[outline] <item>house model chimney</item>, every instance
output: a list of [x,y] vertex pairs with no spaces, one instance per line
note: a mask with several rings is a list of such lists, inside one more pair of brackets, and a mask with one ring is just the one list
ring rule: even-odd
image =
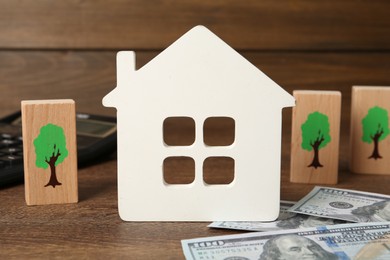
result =
[[133,51],[121,51],[117,53],[117,85],[115,90],[111,92],[103,98],[102,102],[104,106],[109,107],[113,107],[114,105],[111,101],[115,96],[119,95],[118,90],[122,88],[126,88],[126,84],[131,80],[133,73],[136,69],[135,68],[135,52]]

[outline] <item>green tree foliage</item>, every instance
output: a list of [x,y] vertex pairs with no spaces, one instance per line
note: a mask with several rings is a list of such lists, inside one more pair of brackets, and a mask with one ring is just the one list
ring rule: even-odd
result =
[[330,131],[330,126],[328,116],[319,112],[314,112],[309,114],[306,121],[302,124],[301,128],[302,132],[302,140],[301,147],[305,150],[310,151],[314,150],[314,155],[312,163],[307,167],[313,167],[315,168],[324,166],[319,162],[319,150],[326,146],[331,140]]
[[377,106],[370,108],[367,114],[362,120],[362,128],[363,132],[362,141],[370,144],[374,142],[374,149],[372,155],[368,158],[372,158],[376,160],[383,157],[379,154],[379,142],[385,139],[389,135],[390,131],[388,124],[389,123],[387,110]]
[[56,172],[56,166],[61,163],[68,155],[68,151],[66,148],[66,139],[62,128],[53,124],[47,124],[41,128],[38,137],[34,141],[35,150],[36,156],[36,166],[40,168],[47,169],[49,166],[51,171],[51,176],[49,182],[45,186],[52,186],[53,188],[57,185],[62,185],[57,179]]

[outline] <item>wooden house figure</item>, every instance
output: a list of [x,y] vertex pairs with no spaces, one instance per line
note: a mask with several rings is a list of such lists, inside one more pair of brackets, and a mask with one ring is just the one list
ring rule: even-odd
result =
[[[270,221],[276,219],[279,212],[280,190],[280,173],[282,108],[294,106],[294,98],[242,56],[204,26],[196,26],[189,31],[140,69],[135,70],[135,53],[130,51],[122,51],[117,54],[117,87],[103,99],[104,106],[117,108],[118,150],[118,186],[119,214],[122,219],[128,221]],[[231,144],[223,146],[205,145],[203,129],[206,120],[215,117],[231,118],[234,122],[234,139]],[[193,123],[195,138],[191,144],[175,146],[164,143],[163,126],[165,120],[174,117],[190,118]],[[195,174],[193,182],[186,184],[169,184],[164,181],[163,174],[164,162],[169,158],[191,158]],[[203,177],[204,163],[210,158],[228,158],[234,162],[234,178],[230,184],[207,184]]]

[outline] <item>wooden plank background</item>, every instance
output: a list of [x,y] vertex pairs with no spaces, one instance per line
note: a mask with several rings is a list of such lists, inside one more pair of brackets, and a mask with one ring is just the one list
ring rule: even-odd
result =
[[[20,109],[20,101],[27,99],[71,98],[76,100],[76,111],[109,115],[115,115],[115,110],[102,107],[101,102],[102,97],[116,86],[115,54],[119,50],[137,50],[137,68],[141,67],[193,26],[203,23],[290,93],[295,89],[338,90],[342,92],[342,104],[341,145],[348,137],[351,85],[390,85],[390,1],[307,1],[303,0],[287,1],[236,1],[154,0],[150,1],[134,0],[67,0],[61,1],[39,0],[0,0],[0,117]],[[284,132],[288,133],[291,127],[291,110],[287,108],[284,112]],[[289,135],[284,133],[284,143],[289,143]],[[341,159],[340,164],[345,165],[348,161]]]
[[3,95],[0,116],[19,108],[19,100],[42,98],[75,98],[78,109],[87,112],[96,111],[100,113],[113,115],[114,111],[101,108],[101,98],[115,86],[115,53],[119,50],[136,50],[138,67],[143,65],[193,26],[202,24],[208,27],[291,93],[293,89],[341,89],[345,101],[350,95],[350,86],[356,84],[383,85],[390,84],[389,74],[390,62],[390,1],[232,1],[203,1],[155,0],[151,1],[133,0],[128,1],[78,0],[53,1],[47,0],[0,0],[0,90]]
[[233,1],[155,0],[151,1],[133,0],[115,0],[111,1],[95,0],[67,0],[61,1],[39,0],[0,0],[0,90],[2,94],[0,117],[20,108],[19,101],[25,99],[60,98],[72,98],[76,100],[78,111],[91,112],[114,115],[114,110],[101,107],[101,98],[115,86],[115,55],[118,50],[136,50],[138,68],[147,62],[193,26],[203,23],[283,87],[291,93],[293,89],[329,89],[342,91],[344,101],[349,102],[351,85],[390,85],[389,73],[390,65],[390,1],[384,1]]
[[389,18],[390,2],[385,0],[381,1],[339,1],[335,0],[325,1],[299,0],[295,1],[249,0],[240,1],[232,0],[217,0],[213,1],[201,0],[153,0],[149,1],[135,0],[66,0],[62,1],[40,0],[0,0],[0,26],[1,30],[0,47],[6,48],[63,49],[124,49],[128,48],[142,50],[165,48],[180,35],[195,25],[202,24],[208,27],[235,48],[244,50],[390,50]]
[[[20,101],[26,99],[73,98],[76,102],[78,111],[114,115],[115,111],[101,106],[101,98],[116,86],[115,56],[117,51],[72,51],[64,50],[60,51],[32,50],[25,51],[17,50],[0,50],[0,87],[1,93],[0,116],[3,116],[20,108]],[[390,85],[390,52],[266,52],[242,51],[244,56],[279,84],[291,93],[295,89],[309,89],[338,90],[342,91],[344,104],[342,116],[349,116],[349,105],[352,85]],[[140,67],[155,56],[157,52],[142,51],[137,53],[137,66]]]
[[[339,175],[339,188],[357,189],[388,194],[388,176],[350,175],[348,168],[348,152],[351,85],[390,85],[390,0],[336,0],[322,1],[300,0],[282,1],[264,0],[109,0],[0,0],[0,117],[20,109],[20,100],[37,99],[71,98],[75,100],[77,111],[110,115],[115,115],[115,110],[103,107],[100,100],[116,86],[116,51],[121,50],[135,50],[137,54],[137,68],[141,67],[193,26],[201,24],[209,28],[290,93],[295,89],[338,90],[342,92],[342,100]],[[55,255],[66,256],[70,253],[76,258],[112,256],[139,259],[173,259],[183,259],[180,239],[235,233],[231,231],[208,229],[204,223],[125,223],[119,219],[117,210],[116,175],[115,154],[111,160],[79,170],[80,204],[66,206],[25,207],[22,185],[1,190],[0,211],[1,256],[21,258],[51,258]],[[297,200],[312,189],[312,185],[289,183],[291,109],[286,109],[283,113],[282,173],[281,199]]]

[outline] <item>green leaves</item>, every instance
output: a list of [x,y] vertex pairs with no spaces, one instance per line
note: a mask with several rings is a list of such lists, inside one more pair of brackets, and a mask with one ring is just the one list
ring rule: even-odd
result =
[[37,167],[46,169],[49,165],[50,160],[55,159],[55,166],[62,162],[68,155],[68,151],[66,148],[66,139],[62,127],[52,124],[47,124],[41,128],[38,136],[33,142],[35,147],[36,159],[36,165]]
[[387,110],[377,106],[370,108],[366,116],[362,119],[362,123],[363,131],[362,141],[369,143],[373,142],[376,137],[378,142],[386,138],[390,131],[388,124],[389,123]]
[[331,141],[331,137],[329,133],[330,131],[330,126],[328,116],[319,112],[314,112],[309,114],[305,123],[301,125],[302,135],[302,140],[301,147],[306,150],[310,151],[315,148],[320,149],[324,147]]

